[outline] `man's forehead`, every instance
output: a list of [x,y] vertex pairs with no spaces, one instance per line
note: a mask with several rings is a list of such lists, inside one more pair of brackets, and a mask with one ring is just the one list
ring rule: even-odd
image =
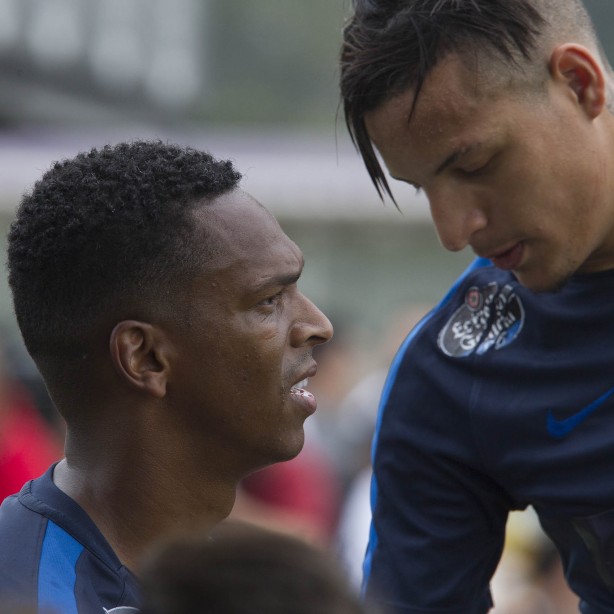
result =
[[252,197],[241,190],[235,190],[203,203],[194,210],[194,216],[206,233],[230,244],[251,238],[256,239],[273,235],[282,232],[277,221],[268,210]]
[[469,70],[460,57],[455,54],[449,54],[437,64],[427,76],[416,98],[416,88],[411,87],[388,99],[373,111],[366,114],[365,119],[367,130],[377,145],[377,135],[391,136],[397,132],[400,123],[410,126],[412,132],[421,137],[434,137],[442,132],[445,122],[453,121],[476,106],[480,96],[480,89],[477,76],[473,70]]
[[203,240],[209,242],[209,264],[212,271],[231,266],[249,267],[265,261],[272,261],[277,258],[280,262],[302,263],[302,252],[298,247],[283,231],[274,216],[264,207],[249,195],[241,191],[234,191],[200,207],[195,213],[197,221],[203,227]]
[[491,138],[492,127],[487,125],[480,110],[484,110],[482,98],[474,94],[473,76],[469,82],[462,81],[462,72],[456,73],[458,62],[442,64],[442,72],[434,73],[425,84],[414,107],[415,91],[408,90],[392,98],[365,117],[367,131],[375,147],[383,157],[392,177],[404,177],[413,182],[419,183],[418,176],[423,172],[434,173],[455,154],[475,148],[480,143]]

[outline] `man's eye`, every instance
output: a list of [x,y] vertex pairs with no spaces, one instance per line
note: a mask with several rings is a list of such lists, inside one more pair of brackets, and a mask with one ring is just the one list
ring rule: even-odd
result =
[[491,165],[493,158],[492,158],[483,163],[465,168],[458,169],[462,174],[468,176],[478,176],[488,171]]
[[487,167],[487,165],[472,169],[462,169],[463,174],[466,175],[471,176],[475,176],[480,174],[484,172],[484,171]]
[[260,302],[260,305],[265,306],[271,306],[276,304],[279,300],[281,297],[282,293],[281,291],[271,296],[266,298]]

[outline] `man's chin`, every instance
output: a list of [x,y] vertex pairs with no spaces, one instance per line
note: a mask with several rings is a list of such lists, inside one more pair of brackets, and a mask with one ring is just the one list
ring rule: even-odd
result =
[[267,465],[289,461],[297,457],[304,447],[305,439],[304,430],[301,428],[290,435],[280,436],[280,440],[275,443],[275,447],[270,450],[270,458]]
[[288,446],[286,448],[283,452],[281,456],[276,462],[283,462],[291,460],[297,457],[302,450],[303,449],[305,440],[304,431],[301,430],[300,436],[297,436],[297,440],[292,443],[288,442]]
[[537,275],[532,275],[521,272],[516,271],[512,272],[520,284],[529,290],[535,293],[557,293],[566,285],[569,279],[569,276],[562,277],[548,276],[543,274]]

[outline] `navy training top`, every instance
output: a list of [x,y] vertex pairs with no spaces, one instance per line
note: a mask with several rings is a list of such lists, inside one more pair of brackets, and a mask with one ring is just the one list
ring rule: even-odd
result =
[[52,482],[54,463],[41,478],[27,482],[19,493],[6,498],[0,507],[0,604],[13,603],[33,607],[40,613],[55,614],[135,614],[139,604],[137,579],[119,560],[106,540],[84,510]]
[[544,529],[559,549],[569,584],[580,597],[583,614],[614,613],[614,271],[572,277],[559,292],[536,294],[521,286],[512,274],[495,268],[488,260],[477,259],[442,301],[411,333],[394,360],[382,396],[374,441],[373,520],[366,559],[364,590],[369,598],[381,601],[392,614],[482,614],[491,607],[489,583],[501,556],[508,512],[533,505]]

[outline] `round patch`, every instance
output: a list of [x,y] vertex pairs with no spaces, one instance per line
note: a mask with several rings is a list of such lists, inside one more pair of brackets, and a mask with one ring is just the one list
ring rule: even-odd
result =
[[498,350],[512,343],[521,331],[524,321],[524,309],[521,301],[510,284],[502,288],[495,282],[482,287],[472,286],[466,291],[464,304],[457,310],[439,333],[438,344],[441,350],[449,356],[458,357],[465,357],[475,353],[483,354],[491,349]]

